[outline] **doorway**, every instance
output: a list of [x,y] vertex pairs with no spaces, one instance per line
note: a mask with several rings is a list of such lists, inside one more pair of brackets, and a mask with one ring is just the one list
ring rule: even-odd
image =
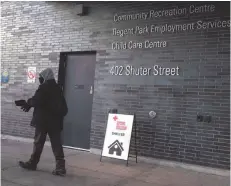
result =
[[64,52],[60,54],[59,79],[58,83],[62,86],[66,100],[68,108],[68,113],[65,117],[63,121],[63,145],[67,147],[89,150],[90,148],[90,136],[92,113],[92,109],[94,85],[95,68],[96,56],[96,52]]

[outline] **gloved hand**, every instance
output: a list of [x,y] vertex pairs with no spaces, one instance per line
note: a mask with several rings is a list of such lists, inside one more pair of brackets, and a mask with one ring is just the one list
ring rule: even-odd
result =
[[30,112],[28,111],[32,108],[27,104],[24,105],[20,108],[25,112]]

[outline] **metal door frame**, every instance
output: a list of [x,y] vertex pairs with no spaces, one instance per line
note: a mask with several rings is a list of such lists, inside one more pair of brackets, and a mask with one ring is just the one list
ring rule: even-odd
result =
[[[67,59],[68,55],[73,55],[71,54],[76,55],[74,54],[79,55],[84,55],[84,54],[88,55],[93,54],[91,55],[95,55],[98,53],[95,51],[71,51],[69,52],[60,52],[59,66],[58,75],[58,83],[59,85],[62,89],[64,92],[65,82],[66,75]],[[63,145],[64,148],[75,149],[75,150],[88,151],[90,152],[90,146],[89,149],[85,149],[74,147],[69,146],[65,146]],[[62,123],[63,125],[63,121],[62,119]],[[63,138],[63,134],[62,132],[62,136]]]

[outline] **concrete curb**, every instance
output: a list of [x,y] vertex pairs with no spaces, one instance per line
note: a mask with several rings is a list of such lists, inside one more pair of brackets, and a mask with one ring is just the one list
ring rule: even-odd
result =
[[[139,156],[138,159],[139,162],[141,162],[163,166],[171,167],[176,168],[181,168],[198,172],[204,173],[217,175],[221,176],[230,177],[230,171],[228,170],[219,169],[207,167],[200,166],[187,164],[170,161],[157,159],[153,158],[148,158]],[[13,140],[21,142],[32,143],[33,143],[33,139],[29,138],[18,137],[6,135],[1,135],[1,139],[9,140]],[[94,154],[99,155],[101,154],[101,150],[92,148],[90,149],[90,153]],[[48,141],[44,144],[47,146],[50,146],[50,143]]]

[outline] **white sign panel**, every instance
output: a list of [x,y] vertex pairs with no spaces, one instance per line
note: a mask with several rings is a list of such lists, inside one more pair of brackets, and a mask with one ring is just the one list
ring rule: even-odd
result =
[[27,82],[30,83],[35,83],[36,77],[36,67],[28,67],[27,74]]
[[105,136],[103,149],[102,156],[119,159],[126,160],[128,159],[129,150],[130,146],[130,142],[132,130],[133,125],[134,117],[133,115],[113,114],[109,114],[108,118],[106,134]]

